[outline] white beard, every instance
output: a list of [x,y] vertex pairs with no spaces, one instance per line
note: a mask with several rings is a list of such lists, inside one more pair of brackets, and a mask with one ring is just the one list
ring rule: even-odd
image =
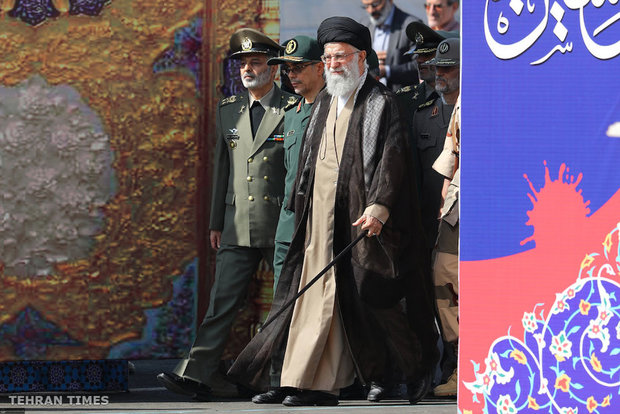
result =
[[356,60],[352,60],[349,64],[340,66],[344,73],[337,75],[332,73],[331,68],[325,71],[326,85],[327,90],[330,95],[342,97],[348,96],[357,88],[360,75],[360,71]]
[[245,88],[250,89],[259,88],[264,86],[270,82],[271,69],[268,69],[263,72],[255,75],[253,79],[247,79],[243,76],[241,77],[242,83]]

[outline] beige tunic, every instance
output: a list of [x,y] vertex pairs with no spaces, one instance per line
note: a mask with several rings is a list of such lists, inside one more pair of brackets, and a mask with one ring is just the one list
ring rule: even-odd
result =
[[[336,293],[335,273],[333,267],[297,300],[292,317],[281,377],[281,386],[289,386],[302,389],[335,392],[351,384],[354,379],[354,366],[348,348],[340,317]],[[325,267],[333,258],[334,210],[338,170],[354,100],[352,95],[336,121],[337,99],[333,99],[326,123],[324,136],[317,156],[311,209],[307,225],[306,248],[300,283],[300,290]]]

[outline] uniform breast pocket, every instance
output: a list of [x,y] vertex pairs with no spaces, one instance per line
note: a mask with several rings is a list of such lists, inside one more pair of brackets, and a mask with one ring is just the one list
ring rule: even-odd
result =
[[417,145],[418,149],[422,151],[432,147],[435,147],[436,145],[437,140],[435,136],[429,133],[421,133],[417,141]]
[[284,142],[284,146],[285,150],[287,150],[295,144],[297,140],[297,136],[292,130],[293,134],[289,136],[287,136],[285,137]]

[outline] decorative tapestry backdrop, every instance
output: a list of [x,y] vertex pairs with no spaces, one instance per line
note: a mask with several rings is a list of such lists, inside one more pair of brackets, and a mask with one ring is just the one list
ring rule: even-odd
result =
[[[239,73],[223,71],[230,33],[245,25],[263,30],[278,39],[278,1],[124,0],[4,0],[0,2],[0,288],[4,294],[0,304],[0,360],[41,360],[181,357],[190,347],[196,323],[207,302],[212,253],[204,248],[202,224],[210,185],[211,109],[219,97],[236,92],[231,86]],[[230,353],[243,345],[269,306],[271,275],[262,270],[253,289],[264,293],[254,298],[238,325]]]

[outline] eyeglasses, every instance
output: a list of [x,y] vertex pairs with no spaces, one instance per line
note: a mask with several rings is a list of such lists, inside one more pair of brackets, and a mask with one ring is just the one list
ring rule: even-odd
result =
[[378,1],[371,3],[367,4],[363,4],[362,3],[361,8],[365,10],[369,8],[375,9],[382,5],[385,2],[383,1]]
[[438,11],[443,11],[441,10],[445,7],[444,6],[443,4],[437,4],[425,3],[424,6],[426,10],[432,9],[433,8],[437,10]]
[[301,64],[295,65],[291,67],[287,66],[283,66],[281,70],[282,73],[288,76],[290,72],[296,75],[300,74],[300,73],[307,67],[315,64],[319,62],[309,62],[311,63]]
[[334,61],[338,63],[341,63],[345,61],[347,57],[362,52],[360,51],[356,51],[354,52],[345,54],[329,55],[323,55],[321,56],[321,60],[326,64],[329,62]]

